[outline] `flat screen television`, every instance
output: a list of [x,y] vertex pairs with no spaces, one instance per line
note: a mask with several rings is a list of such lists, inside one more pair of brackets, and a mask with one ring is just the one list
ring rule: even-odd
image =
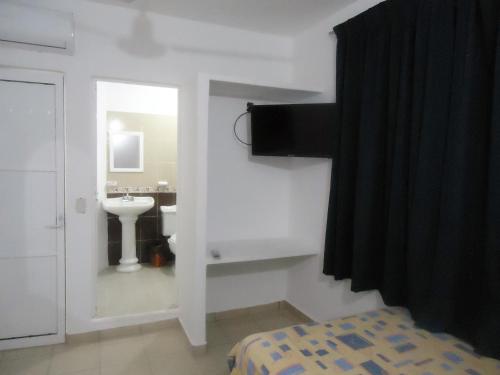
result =
[[323,103],[321,104],[262,105],[255,105],[251,107],[251,134],[252,154],[262,156],[285,156],[330,158],[332,154],[333,142],[333,127],[335,123],[336,108],[334,103]]

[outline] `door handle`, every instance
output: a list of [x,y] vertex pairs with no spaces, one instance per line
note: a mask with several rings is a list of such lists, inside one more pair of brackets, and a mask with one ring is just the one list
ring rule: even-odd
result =
[[49,225],[44,227],[47,229],[58,229],[63,228],[63,225]]
[[57,222],[60,224],[54,225],[48,225],[44,227],[47,229],[54,229],[52,230],[60,229],[64,227],[64,217],[63,215],[59,215],[57,219]]

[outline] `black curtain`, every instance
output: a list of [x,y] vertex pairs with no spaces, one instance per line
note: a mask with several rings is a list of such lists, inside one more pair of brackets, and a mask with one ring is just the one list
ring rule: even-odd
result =
[[379,289],[386,304],[407,306],[419,326],[434,331],[448,332],[468,341],[482,354],[500,358],[500,51],[499,0],[389,0],[334,28],[338,39],[337,62],[337,97],[339,116],[336,128],[333,170],[323,272],[338,279],[352,278],[352,291]]

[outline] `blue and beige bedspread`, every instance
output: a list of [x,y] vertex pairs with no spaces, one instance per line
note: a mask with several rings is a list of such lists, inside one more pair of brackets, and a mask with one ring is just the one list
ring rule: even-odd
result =
[[471,347],[454,337],[444,334],[433,334],[421,329],[416,328],[408,313],[402,309],[384,309],[332,321],[326,324],[310,323],[250,336],[235,346],[229,355],[229,365],[232,370],[231,375],[268,375],[328,374],[379,375],[387,374],[428,375],[480,375],[500,375],[500,362],[495,360],[479,356],[473,352]]

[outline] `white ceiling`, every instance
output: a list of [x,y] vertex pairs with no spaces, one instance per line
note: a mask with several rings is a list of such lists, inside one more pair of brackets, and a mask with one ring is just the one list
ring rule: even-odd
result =
[[294,35],[313,25],[345,6],[354,0],[90,0],[102,3],[146,10],[172,16],[244,29],[261,32],[283,35]]

